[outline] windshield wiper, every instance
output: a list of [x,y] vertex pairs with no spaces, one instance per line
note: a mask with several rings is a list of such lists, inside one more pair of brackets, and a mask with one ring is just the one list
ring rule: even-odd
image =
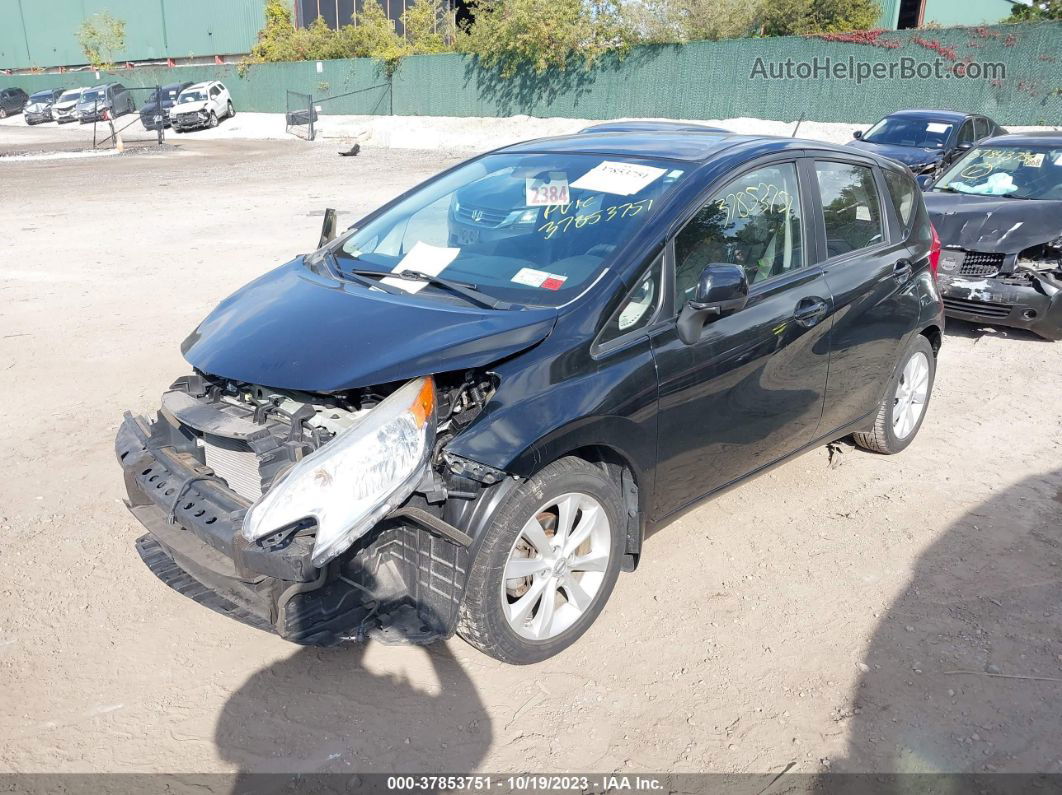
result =
[[463,297],[470,302],[483,307],[500,310],[515,309],[516,305],[493,298],[481,292],[477,285],[430,275],[423,272],[408,269],[400,272],[392,272],[367,269],[353,269],[343,272],[363,276],[374,276],[381,280],[385,278],[397,278],[409,281],[421,281],[443,287]]

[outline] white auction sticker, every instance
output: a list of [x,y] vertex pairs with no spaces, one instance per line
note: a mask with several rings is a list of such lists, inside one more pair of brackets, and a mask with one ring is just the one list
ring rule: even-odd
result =
[[928,133],[946,133],[951,128],[951,124],[941,123],[935,123],[929,122],[926,127]]
[[667,169],[614,161],[603,161],[571,184],[572,188],[590,191],[599,191],[616,195],[629,196],[637,193],[665,173]]
[[[460,252],[459,248],[438,247],[418,241],[400,262],[392,269],[392,273],[400,273],[406,270],[418,271],[430,276],[437,276],[455,259]],[[391,277],[386,277],[380,282],[398,288],[404,291],[415,294],[422,290],[428,283],[424,281],[415,281]]]
[[554,205],[562,205],[570,203],[569,186],[565,172],[550,172],[548,179],[538,178],[525,178],[525,202],[527,207],[534,207]]
[[552,290],[560,290],[568,277],[562,275],[558,275],[530,268],[522,268],[512,277],[511,281],[518,284]]

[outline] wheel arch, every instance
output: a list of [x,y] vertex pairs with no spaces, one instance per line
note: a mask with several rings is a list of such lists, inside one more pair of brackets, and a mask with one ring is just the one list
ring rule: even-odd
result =
[[938,357],[943,341],[943,331],[937,324],[932,324],[920,330],[920,334],[928,339],[933,349],[934,355]]

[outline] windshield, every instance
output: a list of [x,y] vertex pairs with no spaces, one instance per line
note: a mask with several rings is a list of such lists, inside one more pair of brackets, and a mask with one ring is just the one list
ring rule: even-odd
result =
[[205,92],[199,91],[186,91],[179,96],[178,103],[184,103],[201,101],[205,101],[206,97]]
[[944,148],[954,126],[952,123],[915,118],[894,116],[882,119],[863,136],[862,140],[874,143],[923,148]]
[[83,103],[87,103],[104,100],[105,96],[105,90],[94,90],[85,92],[81,97],[80,101]]
[[60,103],[63,103],[73,101],[80,99],[82,93],[80,89],[76,90],[73,90],[63,93],[59,100]]
[[933,187],[934,191],[947,191],[990,196],[1004,196],[1023,199],[1062,199],[1062,145],[1037,147],[979,147],[972,150],[943,175]]
[[[481,157],[413,193],[362,228],[341,239],[333,248],[340,273],[361,269],[382,272],[412,270],[474,285],[478,290],[503,301],[535,306],[559,306],[580,294],[607,266],[613,254],[658,211],[663,197],[683,178],[684,170],[669,162],[598,155],[546,154],[500,154]],[[387,279],[386,285],[414,293],[426,288],[424,282]],[[433,286],[429,294],[451,298],[452,294]]]
[[33,93],[28,99],[31,103],[51,101],[53,98],[54,92],[50,90]]

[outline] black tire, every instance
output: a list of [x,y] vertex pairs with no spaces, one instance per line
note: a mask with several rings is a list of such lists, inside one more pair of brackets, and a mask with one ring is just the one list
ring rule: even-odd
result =
[[234,107],[230,100],[227,104],[227,118],[233,118],[236,114]]
[[211,111],[209,118],[208,125],[211,128],[216,128],[219,122],[217,116],[215,112]]
[[2,107],[0,107],[0,119],[6,118],[8,114],[6,109]]
[[[871,451],[889,455],[898,453],[905,449],[916,437],[925,418],[931,397],[935,378],[936,356],[931,344],[925,336],[918,334],[913,339],[903,354],[889,383],[875,418],[873,427],[870,431],[853,433],[853,440],[858,446]],[[924,354],[928,361],[928,387],[921,413],[911,431],[902,438],[898,438],[894,430],[894,412],[897,392],[904,370],[910,360],[919,353]]]
[[[575,642],[590,626],[602,610],[612,591],[619,574],[625,543],[626,513],[619,488],[602,468],[575,457],[569,457],[553,462],[516,489],[494,515],[472,567],[459,615],[457,631],[462,638],[489,656],[510,664],[528,664],[541,661],[557,654]],[[539,641],[521,637],[511,627],[503,611],[501,594],[503,574],[511,550],[528,519],[544,502],[569,492],[577,492],[590,495],[604,507],[611,529],[610,557],[600,587],[583,614],[567,629],[554,637]]]

